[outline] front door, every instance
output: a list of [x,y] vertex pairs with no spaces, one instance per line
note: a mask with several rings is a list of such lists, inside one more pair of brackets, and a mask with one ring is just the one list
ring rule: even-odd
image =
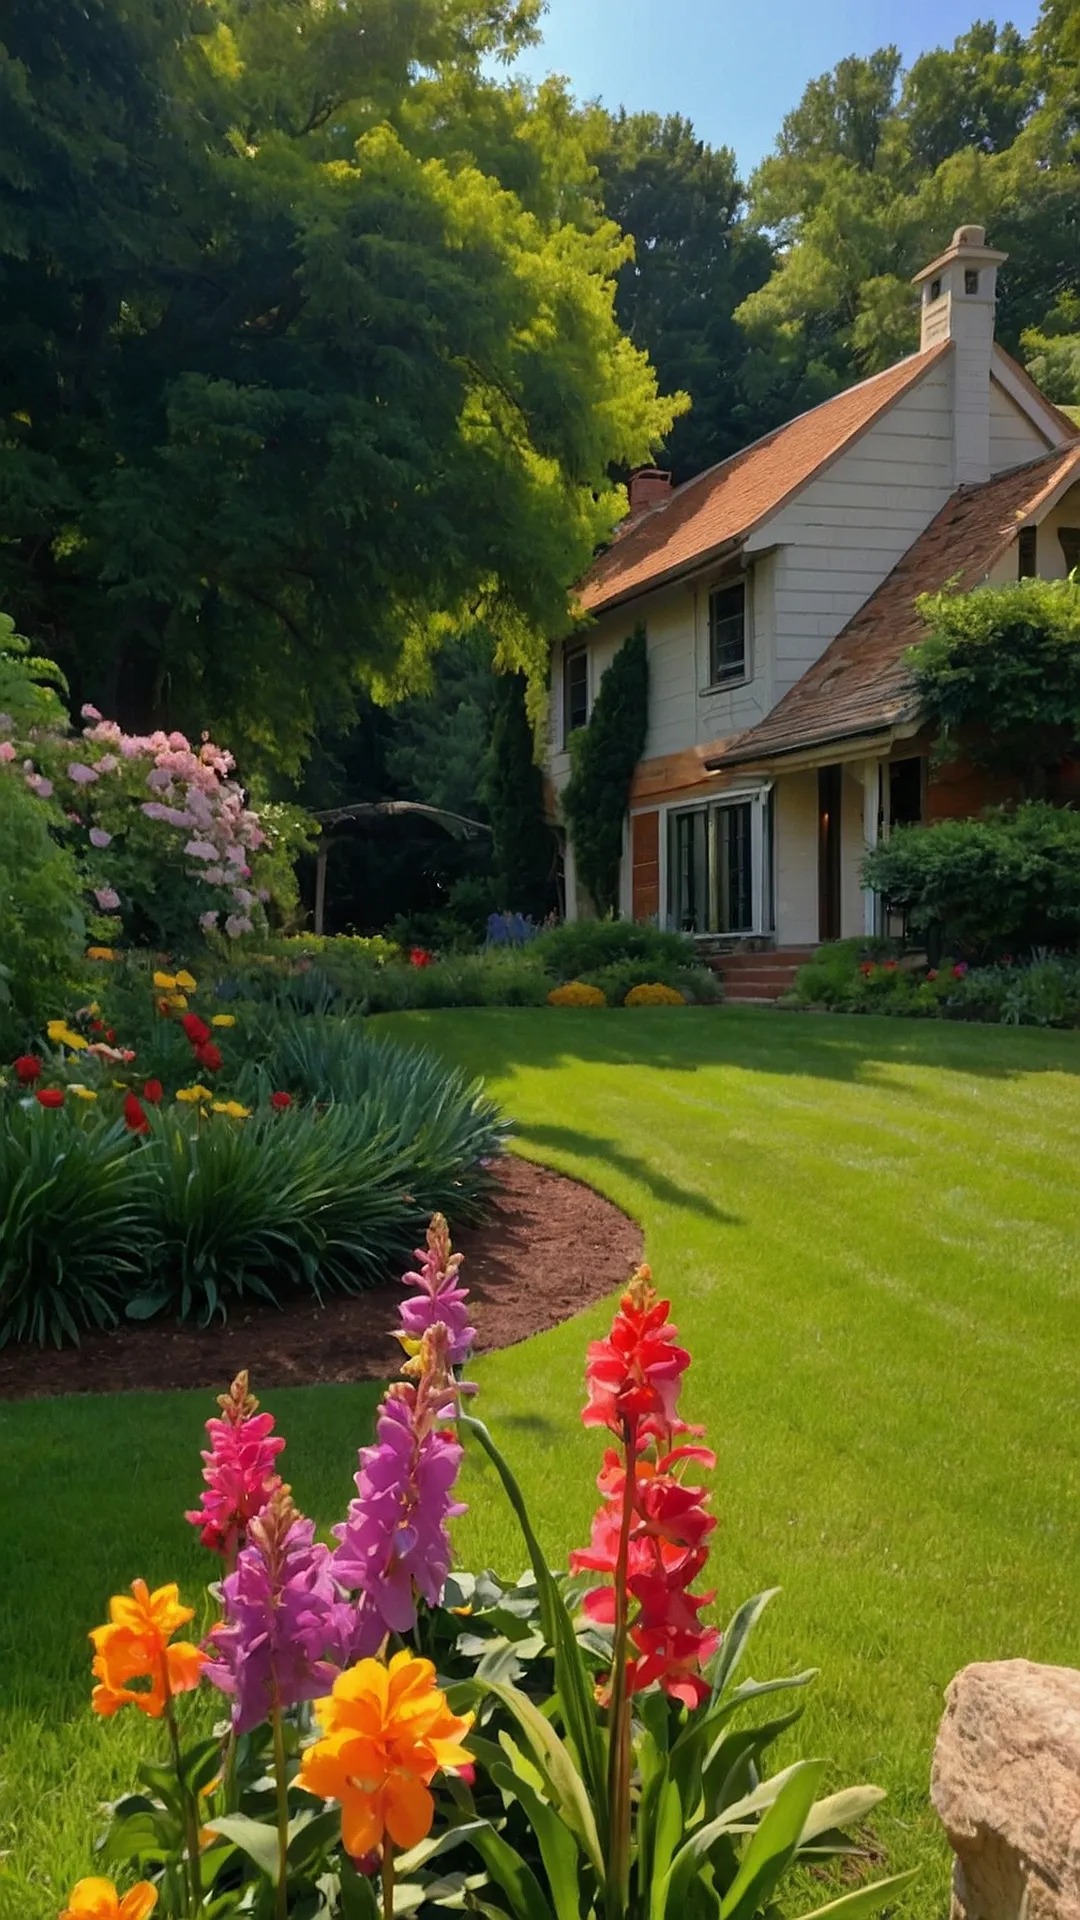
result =
[[820,768],[818,774],[819,829],[818,836],[819,915],[819,939],[823,942],[839,939],[841,927],[841,808],[843,769],[839,764]]

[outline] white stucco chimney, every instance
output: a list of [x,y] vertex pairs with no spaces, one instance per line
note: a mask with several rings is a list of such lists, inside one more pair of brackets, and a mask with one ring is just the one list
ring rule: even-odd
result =
[[1008,255],[985,246],[985,229],[971,224],[957,229],[947,250],[913,278],[921,290],[921,351],[925,351],[946,340],[953,343],[950,374],[952,397],[955,485],[977,484],[990,479],[990,368],[993,349],[997,270]]

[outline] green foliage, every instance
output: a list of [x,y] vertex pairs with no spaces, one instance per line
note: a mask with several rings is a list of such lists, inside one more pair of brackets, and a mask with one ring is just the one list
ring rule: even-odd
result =
[[426,658],[447,634],[481,620],[498,639],[503,664],[543,672],[549,632],[565,624],[568,588],[617,521],[623,498],[608,469],[647,460],[673,419],[647,362],[618,329],[614,282],[627,250],[614,225],[597,219],[594,194],[561,192],[579,165],[577,136],[540,111],[498,65],[528,38],[536,8],[503,0],[423,0],[405,9],[377,1],[180,0],[102,9],[19,0],[5,10],[0,78],[0,251],[6,283],[0,400],[0,593],[25,627],[50,632],[78,695],[137,723],[208,724],[275,767],[297,768],[316,724],[341,726],[360,683],[382,694],[417,683]]
[[863,867],[864,881],[906,914],[910,932],[921,938],[932,937],[940,947],[975,958],[1034,945],[1080,942],[1080,814],[1031,801],[1013,810],[990,810],[982,818],[943,821],[933,825],[901,827],[869,854]]
[[[621,1006],[632,989],[642,984],[659,983],[681,992],[686,1000],[700,1004],[714,1004],[723,998],[723,990],[720,978],[705,966],[688,966],[646,955],[621,959],[574,976],[602,990],[609,1006]],[[597,923],[605,925],[625,923]]]
[[916,605],[929,636],[908,655],[922,710],[938,735],[937,750],[950,757],[963,750],[971,759],[1029,777],[1058,763],[1080,741],[1080,581],[1029,578],[1001,587],[983,587],[965,594],[944,592],[921,596]]
[[897,944],[884,939],[852,938],[821,946],[811,962],[799,969],[787,1005],[848,1013],[873,1013],[933,1017],[943,1014],[966,969],[949,962],[934,970],[915,960],[899,960]]
[[0,997],[0,1038],[6,1033],[18,1045],[20,1032],[62,1012],[67,990],[77,971],[87,932],[80,904],[81,879],[73,855],[59,843],[59,809],[28,791],[20,769],[0,763],[0,958],[5,972],[6,993]]
[[496,679],[484,794],[493,830],[493,869],[497,893],[504,911],[520,912],[540,921],[555,907],[556,838],[545,816],[543,777],[536,758],[536,741],[527,711],[525,675],[505,674]]
[[529,955],[540,961],[560,983],[628,962],[653,970],[642,975],[643,979],[666,977],[656,969],[693,969],[698,958],[692,937],[629,921],[577,920],[542,931],[530,945]]
[[624,827],[632,775],[645,746],[648,722],[648,657],[645,629],[640,625],[624,642],[602,676],[588,724],[571,736],[571,774],[560,798],[569,827],[578,874],[601,915],[616,913]]
[[32,654],[29,640],[16,632],[13,619],[7,613],[0,613],[0,713],[7,723],[2,731],[24,734],[34,728],[66,725],[67,715],[60,693],[66,692],[66,682],[58,667],[51,660]]

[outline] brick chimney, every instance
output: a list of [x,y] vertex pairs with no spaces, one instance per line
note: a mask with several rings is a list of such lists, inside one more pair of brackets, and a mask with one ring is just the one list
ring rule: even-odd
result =
[[951,371],[954,454],[954,481],[957,486],[986,482],[990,477],[990,370],[994,339],[997,269],[1008,256],[987,246],[984,227],[966,224],[956,230],[949,248],[914,277],[914,284],[921,288],[921,351],[926,351],[946,340],[952,342]]
[[629,480],[629,513],[622,526],[629,526],[651,509],[666,502],[672,491],[672,473],[651,466],[641,468],[632,473]]

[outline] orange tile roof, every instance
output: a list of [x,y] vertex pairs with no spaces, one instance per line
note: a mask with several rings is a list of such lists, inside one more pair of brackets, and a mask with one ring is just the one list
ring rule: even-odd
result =
[[1080,475],[1080,441],[982,484],[958,489],[881,585],[814,664],[759,725],[736,736],[706,764],[710,769],[769,761],[778,756],[880,732],[915,717],[912,683],[903,656],[924,632],[914,610],[915,597],[954,581],[963,590],[979,585],[1020,527]]
[[947,340],[928,352],[912,355],[889,369],[841,393],[676,489],[668,501],[648,512],[595,559],[578,592],[582,606],[593,613],[650,587],[738,541],[839,453],[951,349]]

